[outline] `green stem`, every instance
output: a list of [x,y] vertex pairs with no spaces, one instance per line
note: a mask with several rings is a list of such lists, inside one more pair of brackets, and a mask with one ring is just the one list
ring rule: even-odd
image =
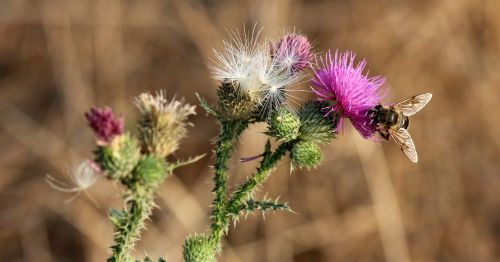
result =
[[[291,143],[283,143],[276,149],[274,153],[268,152],[265,153],[263,158],[260,163],[260,166],[252,177],[248,178],[246,182],[241,185],[234,193],[232,197],[227,205],[227,214],[237,214],[239,210],[238,209],[243,202],[247,200],[255,191],[260,184],[263,183],[270,174],[272,169],[276,166],[279,161],[286,153],[291,147]],[[230,221],[226,221],[227,223]]]
[[217,140],[216,151],[214,185],[213,191],[215,195],[211,217],[212,220],[210,240],[214,247],[218,246],[221,238],[226,232],[228,227],[226,207],[227,203],[226,186],[228,167],[227,163],[231,155],[235,142],[239,136],[248,125],[248,121],[244,120],[221,120],[220,123],[221,127],[221,131]]
[[111,218],[115,226],[114,240],[114,244],[111,248],[113,252],[112,256],[108,258],[108,262],[124,262],[135,261],[130,255],[130,251],[132,250],[137,239],[139,238],[141,231],[144,227],[145,221],[151,214],[154,205],[154,197],[155,189],[151,187],[144,188],[140,187],[134,187],[134,189],[130,189],[129,195],[126,203],[128,207],[122,211],[115,211],[111,213]]

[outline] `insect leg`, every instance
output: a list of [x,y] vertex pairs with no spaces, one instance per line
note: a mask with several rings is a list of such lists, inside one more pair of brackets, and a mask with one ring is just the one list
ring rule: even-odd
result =
[[384,139],[389,140],[389,138],[390,136],[388,131],[384,129],[380,129],[378,130],[380,134]]

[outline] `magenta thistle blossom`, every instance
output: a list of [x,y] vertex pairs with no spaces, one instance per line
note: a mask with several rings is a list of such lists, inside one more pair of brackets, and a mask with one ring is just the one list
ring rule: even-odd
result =
[[313,58],[313,54],[311,52],[311,44],[305,36],[298,34],[293,33],[284,35],[281,39],[274,43],[271,43],[271,53],[274,58],[280,65],[288,69],[293,73],[300,71],[310,64],[311,59]]
[[371,120],[371,116],[366,112],[380,103],[382,97],[381,88],[385,80],[382,76],[377,76],[369,78],[367,74],[363,74],[367,62],[363,59],[358,64],[354,65],[355,53],[348,51],[340,53],[336,50],[334,58],[329,51],[325,58],[320,60],[319,68],[314,69],[314,78],[311,83],[314,87],[312,88],[319,101],[329,101],[333,103],[329,106],[327,114],[337,114],[339,117],[338,129],[343,127],[345,118],[348,118],[357,131],[365,138],[370,138],[376,131],[376,127]]
[[121,135],[124,131],[123,117],[116,117],[111,109],[108,107],[101,109],[94,107],[84,114],[86,118],[90,127],[92,128],[96,135],[98,143],[102,143],[107,144],[111,142],[114,137]]

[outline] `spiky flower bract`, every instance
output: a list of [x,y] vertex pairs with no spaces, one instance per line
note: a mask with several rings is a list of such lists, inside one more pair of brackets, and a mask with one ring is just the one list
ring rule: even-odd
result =
[[278,41],[271,43],[271,55],[277,60],[279,64],[288,69],[291,73],[295,73],[300,71],[309,66],[310,62],[313,58],[313,54],[311,51],[311,45],[308,39],[303,35],[294,33],[290,33],[282,36]]
[[195,107],[181,102],[174,99],[169,102],[164,91],[160,91],[155,95],[147,93],[143,93],[136,97],[134,101],[142,115],[138,122],[139,138],[144,152],[158,155],[164,157],[172,153],[178,149],[180,140],[186,135],[186,126],[189,125],[185,121],[189,115],[196,115]]
[[96,107],[92,107],[89,111],[84,114],[90,127],[92,128],[96,135],[97,140],[99,144],[106,144],[111,142],[113,138],[122,134],[123,134],[123,117],[116,117],[113,112],[111,108],[107,107],[101,109]]
[[299,137],[301,140],[308,141],[319,144],[327,143],[331,141],[335,136],[335,132],[333,130],[337,127],[338,120],[335,116],[331,114],[325,115],[327,111],[330,104],[329,102],[312,101],[308,101],[299,109],[298,114],[301,123],[299,131]]
[[357,131],[365,138],[370,138],[376,131],[376,127],[370,123],[371,119],[367,112],[381,102],[381,88],[385,80],[382,76],[368,77],[368,74],[363,73],[367,62],[364,59],[355,65],[354,60],[356,55],[352,52],[348,51],[341,53],[336,51],[334,57],[329,51],[325,57],[320,59],[319,68],[314,68],[314,78],[311,82],[313,86],[313,90],[319,101],[328,101],[332,102],[328,109],[327,114],[336,114],[340,117],[338,127],[342,128],[344,119],[348,118]]
[[234,81],[227,81],[221,83],[217,89],[218,103],[220,108],[220,112],[225,118],[230,119],[247,119],[256,111],[258,104],[256,97],[251,94],[247,92],[241,92],[238,82]]

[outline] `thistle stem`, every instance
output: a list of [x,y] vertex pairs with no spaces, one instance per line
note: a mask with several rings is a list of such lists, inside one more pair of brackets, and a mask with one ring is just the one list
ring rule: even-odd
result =
[[154,206],[154,198],[155,188],[150,187],[140,190],[134,189],[130,189],[129,198],[126,203],[127,207],[119,216],[115,216],[116,221],[115,224],[114,245],[111,247],[113,254],[107,261],[110,262],[122,262],[135,261],[130,255],[130,251],[132,250],[137,239],[139,238],[141,231],[144,227],[145,220],[148,219]]
[[238,213],[239,206],[245,201],[254,193],[258,186],[262,184],[270,174],[272,169],[276,166],[279,161],[286,153],[290,148],[292,144],[290,143],[283,143],[276,149],[274,153],[268,152],[264,153],[264,156],[260,163],[260,166],[252,177],[248,178],[239,188],[235,190],[232,197],[229,201],[227,205],[227,214],[233,214]]
[[216,156],[214,168],[215,168],[214,185],[213,191],[215,195],[211,217],[212,221],[211,228],[210,240],[215,248],[219,243],[221,238],[227,230],[228,227],[226,207],[227,203],[226,183],[227,179],[228,167],[227,163],[231,155],[235,142],[239,136],[248,125],[248,121],[244,120],[221,120],[220,123],[221,127],[221,131],[218,137],[216,145]]

